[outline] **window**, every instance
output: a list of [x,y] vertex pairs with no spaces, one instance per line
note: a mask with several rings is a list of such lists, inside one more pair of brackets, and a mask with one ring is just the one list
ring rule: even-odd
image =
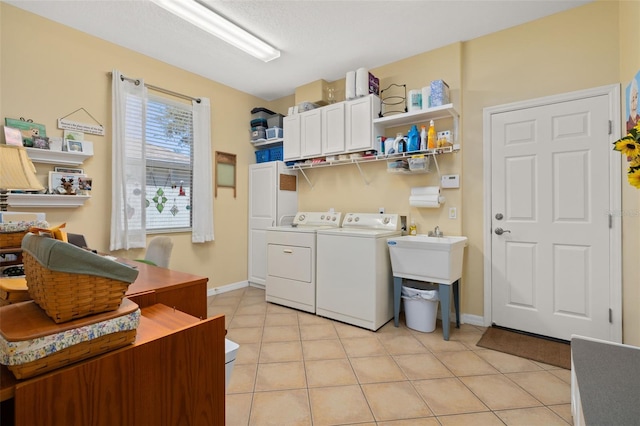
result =
[[145,148],[146,154],[146,233],[163,232],[182,232],[190,230],[192,224],[191,205],[193,166],[193,141],[192,106],[169,100],[165,98],[150,95],[147,103]]

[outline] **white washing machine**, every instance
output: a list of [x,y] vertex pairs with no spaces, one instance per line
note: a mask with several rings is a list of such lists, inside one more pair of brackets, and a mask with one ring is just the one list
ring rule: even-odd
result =
[[294,308],[312,313],[316,313],[316,231],[327,229],[336,229],[340,227],[342,214],[338,212],[298,212],[294,218],[292,225],[268,228],[266,233],[267,255],[267,273],[265,285],[266,301]]
[[399,215],[393,214],[347,213],[340,228],[317,230],[317,303],[316,314],[375,331],[387,322],[393,317],[393,280],[387,243],[387,238],[401,235]]

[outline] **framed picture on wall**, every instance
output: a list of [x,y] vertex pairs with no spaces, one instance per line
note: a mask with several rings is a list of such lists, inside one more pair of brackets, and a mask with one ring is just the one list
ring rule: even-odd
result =
[[17,119],[5,118],[5,125],[9,127],[18,129],[21,133],[23,146],[28,147],[33,147],[33,137],[37,136],[46,137],[46,131],[45,126],[41,124],[35,123],[30,119],[23,119],[25,118]]
[[84,170],[79,168],[75,168],[65,167],[56,166],[55,168],[54,166],[54,171],[56,172],[68,174],[84,174]]
[[19,129],[14,128],[6,126],[4,126],[5,141],[7,145],[19,146],[23,146],[22,139],[22,135]]
[[66,151],[71,152],[83,152],[84,150],[83,145],[83,141],[74,140],[70,139],[65,139]]
[[[49,192],[52,194],[67,194],[72,193],[73,194],[77,193],[79,186],[79,182],[81,177],[87,177],[83,174],[73,173],[67,173],[51,171],[49,173]],[[71,192],[66,189],[69,187],[71,188]]]
[[50,149],[49,143],[49,139],[48,137],[38,136],[34,136],[33,139],[33,146],[34,148],[43,149]]

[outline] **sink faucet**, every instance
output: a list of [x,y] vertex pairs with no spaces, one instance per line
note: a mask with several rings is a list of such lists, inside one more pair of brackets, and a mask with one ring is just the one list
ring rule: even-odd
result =
[[443,232],[441,231],[440,230],[439,226],[436,226],[433,231],[429,231],[428,234],[428,236],[433,237],[443,237]]

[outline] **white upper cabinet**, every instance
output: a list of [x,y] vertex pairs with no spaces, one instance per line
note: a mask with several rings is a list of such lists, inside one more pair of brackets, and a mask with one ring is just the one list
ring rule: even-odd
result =
[[322,109],[314,109],[300,114],[301,144],[301,158],[307,158],[322,155]]
[[322,155],[338,154],[345,151],[345,102],[339,102],[322,108]]
[[379,106],[379,99],[374,95],[369,95],[365,97],[345,102],[345,122],[346,134],[345,147],[347,152],[363,151],[373,149],[374,145],[373,119],[374,115],[374,108]]
[[283,118],[283,132],[284,136],[283,147],[283,157],[285,161],[295,160],[301,158],[301,145],[300,114],[294,114]]

